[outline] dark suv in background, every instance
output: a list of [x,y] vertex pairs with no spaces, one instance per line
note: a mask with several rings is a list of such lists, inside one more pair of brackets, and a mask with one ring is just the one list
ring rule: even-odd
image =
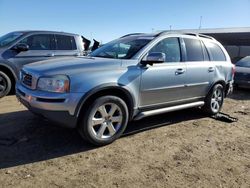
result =
[[47,60],[58,57],[76,56],[80,56],[84,54],[84,51],[88,50],[89,44],[90,46],[90,41],[79,35],[61,32],[47,31],[19,31],[17,32],[12,32],[0,37],[0,98],[8,94],[12,90],[14,90],[15,83],[18,77],[19,71],[22,67],[24,65],[29,63],[43,60]]

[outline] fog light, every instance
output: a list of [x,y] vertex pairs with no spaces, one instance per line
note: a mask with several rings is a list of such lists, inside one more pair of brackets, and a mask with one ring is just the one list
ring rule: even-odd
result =
[[27,96],[28,101],[31,102],[32,100],[32,96],[28,95],[30,96]]

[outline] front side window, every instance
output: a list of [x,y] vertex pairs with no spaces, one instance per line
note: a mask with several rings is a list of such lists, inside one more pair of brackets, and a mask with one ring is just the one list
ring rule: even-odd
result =
[[99,48],[93,51],[90,55],[92,57],[112,58],[113,59],[130,59],[153,39],[152,37],[146,37],[134,36],[132,37],[131,36],[127,37],[121,38],[106,44]]
[[164,39],[155,45],[149,52],[150,53],[155,52],[159,52],[164,53],[166,58],[165,61],[166,62],[180,62],[181,60],[181,53],[180,49],[179,40],[178,38],[167,38],[165,39]]
[[200,40],[196,39],[187,38],[183,38],[184,42],[185,42],[186,50],[186,55],[187,61],[204,61],[203,52],[203,51]]
[[57,35],[56,36],[57,50],[75,50],[77,49],[74,37],[73,36]]
[[53,42],[53,35],[45,34],[38,34],[36,35],[32,35],[28,37],[27,37],[19,42],[20,43],[24,43],[28,45],[29,46],[29,50],[51,50],[55,49]]
[[0,47],[2,47],[6,46],[10,44],[19,38],[24,34],[20,32],[11,32],[13,33],[9,33],[1,37],[0,38]]
[[211,60],[214,61],[226,61],[226,58],[223,51],[222,50],[219,46],[219,45],[213,42],[208,41],[204,41],[205,45],[209,51],[210,52]]

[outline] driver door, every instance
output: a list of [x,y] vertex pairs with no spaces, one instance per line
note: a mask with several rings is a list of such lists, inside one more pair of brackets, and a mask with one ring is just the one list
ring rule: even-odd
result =
[[142,68],[141,80],[140,93],[140,108],[146,107],[163,106],[169,106],[174,103],[184,99],[185,97],[185,92],[186,66],[182,59],[180,41],[176,36],[172,38],[166,38],[156,44],[149,52],[158,52],[165,53],[166,57],[165,62],[160,64],[153,64],[152,66],[148,65]]
[[53,57],[53,50],[55,49],[54,36],[49,34],[35,34],[37,35],[32,35],[25,38],[18,43],[24,43],[28,45],[29,46],[29,50],[28,51],[18,52],[12,50],[12,55],[8,60],[13,63],[17,65],[17,67],[21,68],[22,66],[26,64],[49,59]]

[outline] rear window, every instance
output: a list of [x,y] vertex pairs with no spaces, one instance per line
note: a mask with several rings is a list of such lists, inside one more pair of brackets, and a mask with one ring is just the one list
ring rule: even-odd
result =
[[77,49],[74,37],[73,36],[57,35],[56,36],[57,50],[75,50]]
[[210,53],[210,57],[212,61],[226,61],[226,58],[224,53],[218,44],[217,44],[213,42],[208,41],[204,41],[206,47],[209,51]]
[[200,40],[196,39],[185,38],[182,40],[184,40],[186,48],[186,51],[187,61],[204,61],[203,52],[203,51]]

